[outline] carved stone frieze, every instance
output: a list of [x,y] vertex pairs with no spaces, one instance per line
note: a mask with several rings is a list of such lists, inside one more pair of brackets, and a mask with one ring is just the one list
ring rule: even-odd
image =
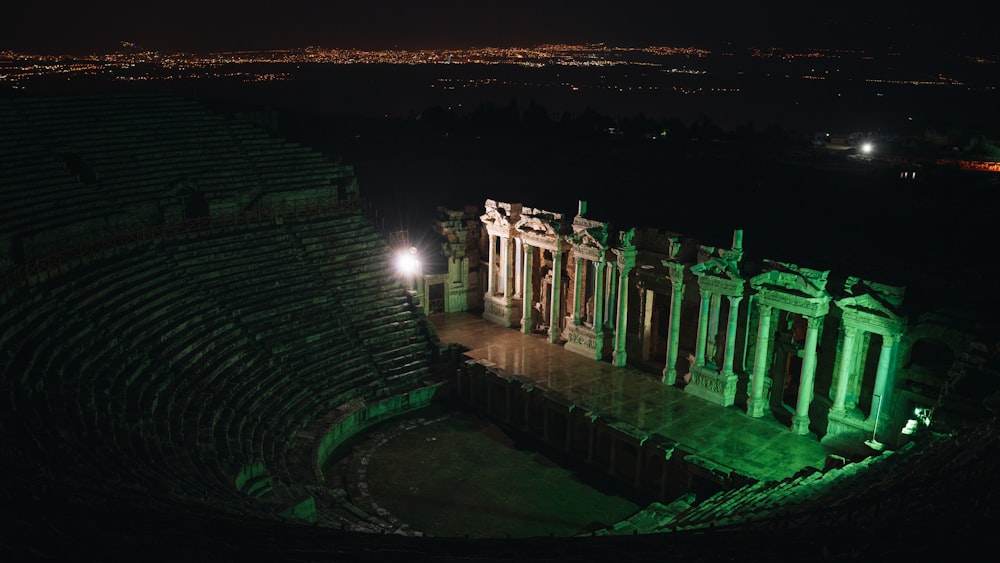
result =
[[700,275],[698,279],[699,288],[703,290],[707,290],[713,293],[729,296],[742,296],[745,282],[741,279],[732,279],[707,275]]
[[758,292],[758,304],[778,308],[783,310],[808,316],[825,316],[829,310],[829,298],[803,296],[772,289],[760,288]]
[[520,237],[523,243],[541,249],[552,251],[558,251],[566,250],[565,245],[557,235],[548,236],[534,233],[522,233]]
[[522,301],[519,299],[511,299],[508,301],[504,296],[484,296],[484,310],[482,317],[486,320],[505,327],[511,327],[519,325],[522,314]]
[[842,321],[845,326],[879,334],[885,336],[893,336],[900,335],[905,329],[905,320],[898,318],[889,318],[872,314],[867,312],[850,309],[845,309],[842,315]]
[[690,383],[683,389],[688,393],[718,405],[726,407],[733,405],[735,400],[738,376],[734,374],[722,374],[713,369],[706,366],[692,366]]
[[564,347],[568,350],[593,359],[602,359],[604,355],[604,334],[587,325],[576,325],[570,324],[564,332],[564,336],[566,343]]
[[594,262],[602,261],[605,255],[604,251],[590,247],[573,247],[574,254],[578,258],[582,258]]
[[810,297],[824,297],[829,299],[830,295],[826,292],[827,278],[830,270],[821,271],[805,268],[792,264],[779,262],[771,260],[764,261],[771,269],[753,277],[750,285],[756,289],[764,288],[781,289],[789,293],[798,293]]

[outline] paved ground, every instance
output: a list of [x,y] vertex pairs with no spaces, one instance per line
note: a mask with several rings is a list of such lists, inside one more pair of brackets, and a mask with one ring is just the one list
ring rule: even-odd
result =
[[688,394],[678,387],[663,385],[659,379],[636,369],[612,367],[609,363],[592,360],[550,343],[542,335],[527,335],[489,323],[474,315],[466,313],[436,314],[430,318],[442,342],[461,344],[468,349],[467,355],[474,359],[492,362],[505,372],[534,379],[536,385],[562,394],[581,407],[598,411],[652,433],[658,433],[682,444],[700,455],[755,479],[776,480],[788,477],[807,466],[822,468],[829,453],[846,454],[820,444],[816,436],[798,436],[772,417],[752,418],[736,407],[724,408]]

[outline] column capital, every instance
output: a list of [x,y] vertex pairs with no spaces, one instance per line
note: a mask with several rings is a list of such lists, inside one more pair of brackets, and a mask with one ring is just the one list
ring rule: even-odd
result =
[[702,299],[709,299],[713,294],[714,293],[710,290],[702,288],[699,288],[699,293]]
[[731,305],[731,306],[735,306],[739,304],[739,302],[743,299],[743,295],[727,295],[727,297]]
[[859,327],[849,324],[843,323],[839,326],[841,331],[845,337],[858,338],[865,331]]
[[770,315],[772,311],[773,307],[769,305],[763,303],[759,303],[758,305],[760,314],[763,315]]
[[684,263],[671,260],[662,260],[661,263],[668,269],[670,279],[676,279],[674,278],[682,279],[684,274],[685,267],[686,267]]
[[807,323],[808,329],[817,329],[821,327],[823,322],[824,316],[806,316]]

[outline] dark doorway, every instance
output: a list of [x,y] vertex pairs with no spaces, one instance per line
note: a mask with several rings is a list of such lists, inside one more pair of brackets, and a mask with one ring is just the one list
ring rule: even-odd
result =
[[209,214],[209,207],[207,199],[203,193],[195,188],[189,186],[179,189],[176,196],[180,198],[183,211],[183,219],[191,219],[199,217],[207,217]]

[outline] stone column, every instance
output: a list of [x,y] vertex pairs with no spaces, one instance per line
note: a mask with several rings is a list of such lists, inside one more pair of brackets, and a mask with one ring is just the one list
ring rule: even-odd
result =
[[703,289],[700,292],[701,299],[696,346],[696,366],[705,366],[705,357],[709,318],[710,314],[709,309],[710,304],[711,292]]
[[613,362],[616,367],[622,367],[626,365],[627,361],[626,345],[627,327],[628,280],[631,267],[626,263],[619,274],[618,287],[618,308],[616,318],[615,345],[613,355]]
[[513,285],[514,291],[514,297],[519,297],[524,294],[522,292],[523,282],[522,284],[523,276],[523,245],[520,238],[514,238],[515,250],[514,264],[515,268]]
[[668,385],[675,384],[677,375],[676,366],[678,355],[681,311],[685,286],[683,278],[676,279],[671,276],[670,280],[672,288],[669,311],[668,338],[666,346],[666,363],[663,374],[663,382]]
[[752,417],[762,417],[768,408],[764,398],[764,386],[767,368],[769,347],[772,336],[770,326],[772,306],[760,304],[759,309],[759,323],[755,357],[751,383],[751,391],[747,406],[747,414]]
[[640,302],[639,309],[640,313],[641,351],[641,357],[643,361],[649,360],[652,343],[651,333],[652,334],[655,294],[652,290],[646,288],[644,282],[640,281],[638,285],[638,294],[640,298]]
[[860,396],[865,373],[868,361],[868,353],[871,343],[871,337],[873,333],[866,331],[860,333],[856,348],[851,376],[848,386],[848,393],[845,399],[845,407],[849,410],[857,406]]
[[813,396],[813,391],[817,358],[817,345],[819,329],[824,318],[811,316],[806,318],[808,324],[804,348],[804,353],[800,376],[799,389],[795,413],[792,419],[792,430],[797,434],[804,435],[809,433],[809,409]]
[[551,296],[549,321],[550,325],[549,330],[549,341],[553,343],[557,342],[559,337],[559,325],[561,313],[561,290],[562,260],[561,241],[557,236],[555,247],[553,251],[553,278]]
[[721,296],[717,293],[713,293],[710,298],[710,307],[708,328],[705,347],[706,362],[714,365],[717,361],[717,351],[716,346],[720,316],[721,302]]
[[512,291],[510,291],[511,281],[511,274],[510,270],[511,262],[511,251],[512,239],[508,237],[502,237],[501,248],[501,272],[502,288],[503,294],[509,303]]
[[739,314],[739,304],[742,298],[740,295],[728,295],[729,305],[729,315],[728,315],[724,357],[722,375],[731,375],[734,373],[733,369]]
[[605,263],[603,260],[596,263],[596,268],[594,313],[594,329],[596,334],[600,335],[604,321],[604,309],[605,303],[604,299],[606,287],[605,284]]
[[617,271],[617,265],[614,263],[607,263],[606,267],[608,274],[607,283],[609,287],[609,298],[606,304],[607,311],[605,317],[613,329],[617,319],[613,317],[614,308],[617,301],[617,291],[618,285],[616,277]]
[[524,289],[522,291],[523,300],[522,313],[521,331],[526,334],[531,334],[533,327],[534,297],[533,290],[533,260],[534,250],[532,246],[525,244],[523,254],[524,255],[523,280]]
[[847,391],[851,373],[851,369],[854,365],[854,360],[855,348],[858,337],[858,330],[853,327],[849,327],[845,326],[843,342],[840,354],[840,359],[833,405],[830,411],[838,414],[842,414],[846,411],[845,404]]
[[487,295],[491,296],[494,294],[495,284],[494,275],[495,267],[495,250],[496,236],[492,234],[489,234],[489,241],[488,264],[489,274],[487,278]]
[[867,420],[874,424],[875,419],[878,415],[884,402],[884,395],[886,384],[889,374],[889,368],[897,340],[897,336],[887,335],[882,335],[882,343],[876,371],[876,378],[874,383],[871,407],[871,411]]
[[583,285],[583,268],[584,258],[577,257],[575,261],[574,292],[573,317],[574,325],[581,325],[581,313]]

